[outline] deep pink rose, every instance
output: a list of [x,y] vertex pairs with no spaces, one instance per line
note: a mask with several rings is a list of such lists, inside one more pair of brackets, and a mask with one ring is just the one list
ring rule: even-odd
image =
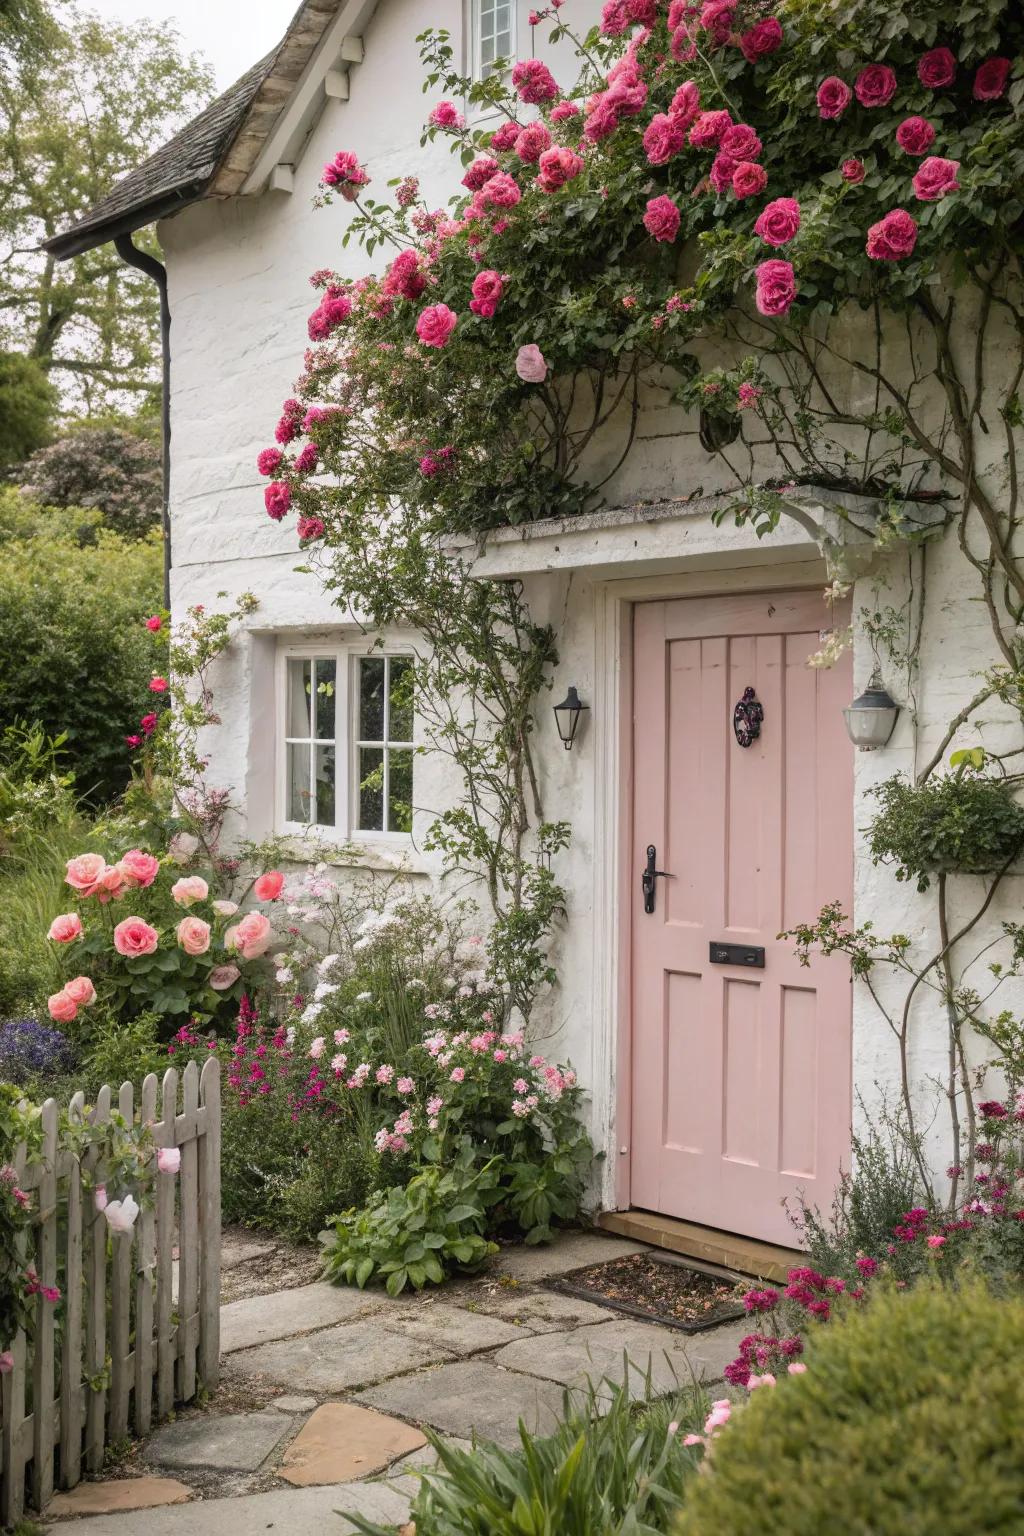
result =
[[283,459],[283,455],[278,448],[269,447],[262,450],[257,457],[257,468],[260,475],[269,476],[275,474]]
[[78,1009],[77,1005],[65,988],[61,991],[48,997],[47,1008],[50,1016],[56,1023],[67,1023],[73,1021],[77,1014]]
[[796,294],[795,274],[791,263],[781,259],[770,259],[760,264],[756,269],[756,306],[760,313],[767,316],[780,316],[786,314],[794,301]]
[[420,314],[416,323],[416,334],[423,345],[438,349],[443,348],[447,343],[457,323],[457,315],[446,305],[442,303],[427,307]]
[[728,191],[732,184],[732,178],[737,166],[737,161],[732,157],[720,151],[715,157],[709,172],[708,179],[718,195],[722,196]]
[[841,173],[844,180],[852,184],[858,184],[864,181],[866,173],[864,163],[855,157],[843,161],[841,168]]
[[521,131],[514,146],[515,152],[524,163],[535,164],[543,152],[551,146],[551,134],[544,123],[538,121],[530,124]]
[[627,10],[625,0],[607,0],[602,9],[600,23],[601,32],[606,36],[612,37],[619,36],[629,28],[631,24],[630,18]]
[[709,35],[715,46],[721,46],[729,41],[733,31],[735,6],[735,0],[706,0],[699,17],[699,24]]
[[762,152],[762,143],[753,128],[746,124],[742,123],[729,126],[723,134],[719,144],[721,151],[731,156],[738,161],[753,161],[759,159]]
[[137,849],[133,849],[124,854],[116,866],[121,872],[127,885],[132,888],[147,888],[153,884],[159,871],[159,860],[152,855]]
[[80,916],[76,913],[58,915],[52,922],[48,931],[48,937],[51,941],[62,944],[73,942],[81,936],[83,927]]
[[690,130],[689,142],[693,147],[708,148],[718,146],[724,134],[732,125],[732,117],[727,110],[715,110],[699,113]]
[[487,180],[482,188],[475,196],[475,200],[480,208],[496,207],[505,208],[515,206],[521,199],[522,191],[512,175],[504,172],[500,172]]
[[89,1006],[95,1002],[97,994],[91,978],[84,976],[78,976],[66,982],[63,991],[70,997],[77,1007]]
[[296,528],[297,535],[300,541],[316,539],[322,537],[327,529],[322,519],[315,516],[300,516],[297,521]]
[[498,161],[489,155],[479,155],[469,166],[462,179],[462,184],[469,190],[474,192],[479,190],[493,175],[497,174],[500,168]]
[[678,234],[681,221],[681,214],[676,204],[665,194],[648,201],[643,221],[645,227],[654,240],[661,242],[673,242]]
[[288,483],[283,481],[274,481],[265,488],[264,496],[267,513],[273,520],[278,521],[282,520],[286,514],[291,504],[291,492]]
[[490,147],[495,150],[501,151],[511,149],[514,145],[522,126],[512,118],[499,127],[491,136]]
[[871,109],[887,105],[896,92],[897,82],[895,73],[888,65],[868,65],[858,76],[853,89],[861,106]]
[[917,67],[918,78],[925,87],[935,90],[950,84],[955,80],[957,66],[955,56],[948,47],[938,47],[927,52],[919,59]]
[[533,58],[519,61],[514,67],[512,73],[512,83],[522,101],[528,104],[540,104],[554,99],[559,93],[559,89],[548,67],[540,59]]
[[779,21],[774,17],[768,17],[758,22],[740,36],[739,45],[744,56],[749,62],[753,63],[777,50],[783,42],[783,30]]
[[669,106],[669,113],[685,129],[691,125],[700,111],[700,91],[695,81],[688,80],[678,87]]
[[940,157],[927,157],[921,164],[913,179],[913,189],[918,200],[929,202],[939,200],[948,194],[960,190],[957,176],[960,166],[960,162]]
[[582,171],[584,162],[574,151],[566,147],[554,147],[541,154],[539,165],[538,188],[547,193],[553,193],[575,177]]
[[354,152],[342,151],[335,156],[333,161],[323,168],[322,181],[325,185],[339,188],[342,196],[351,201],[356,198],[359,186],[368,184],[370,179]]
[[66,871],[66,883],[83,896],[94,895],[101,887],[102,878],[107,867],[106,862],[102,855],[94,853],[88,853],[68,859]]
[[767,244],[777,247],[784,245],[794,238],[800,228],[801,218],[800,204],[794,199],[783,196],[768,203],[756,221],[754,227],[755,231]]
[[853,100],[853,94],[849,86],[840,78],[832,76],[822,80],[817,92],[817,101],[820,118],[827,120],[839,119]]
[[995,56],[984,61],[976,72],[972,90],[973,98],[980,101],[998,99],[1004,94],[1012,65],[1012,59]]
[[759,194],[767,187],[768,175],[764,168],[755,162],[741,161],[735,168],[732,178],[732,187],[737,198],[742,199]]
[[500,273],[493,269],[487,269],[477,273],[472,285],[472,298],[470,304],[471,311],[484,318],[491,318],[495,313],[503,293],[503,281]]
[[431,111],[429,115],[430,123],[446,129],[462,129],[465,125],[465,120],[453,102],[442,100]]
[[158,948],[159,938],[158,932],[141,918],[136,916],[132,916],[125,919],[115,927],[113,934],[113,944],[118,953],[128,958],[149,955]]
[[893,261],[902,259],[912,253],[917,239],[917,223],[909,213],[901,209],[895,209],[886,214],[884,218],[869,228],[866,245],[867,254],[871,259]]
[[649,163],[653,165],[663,165],[683,148],[685,141],[685,129],[680,121],[669,114],[658,113],[653,117],[643,136],[643,146]]
[[936,136],[934,127],[925,119],[919,116],[906,118],[897,128],[896,135],[897,144],[907,153],[914,156],[924,155],[934,142]]
[[576,103],[569,101],[560,101],[550,110],[550,120],[555,123],[565,121],[580,114],[580,108]]
[[518,376],[522,381],[529,383],[543,383],[547,376],[548,366],[539,347],[535,344],[527,344],[520,347],[516,356],[515,369]]
[[319,459],[319,449],[317,444],[310,442],[305,445],[295,459],[294,468],[297,473],[307,474],[316,469]]

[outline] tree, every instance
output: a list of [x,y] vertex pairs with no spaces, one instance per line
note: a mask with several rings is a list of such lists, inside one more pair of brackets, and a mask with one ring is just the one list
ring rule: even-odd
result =
[[0,471],[11,465],[18,464],[48,441],[50,434],[50,423],[56,407],[56,394],[41,366],[32,359],[17,353],[0,351]]
[[127,538],[142,537],[159,524],[162,500],[162,458],[159,443],[152,438],[141,436],[116,424],[84,427],[36,451],[20,471],[21,491],[41,506],[95,508],[102,512],[106,525]]
[[[6,190],[0,206],[0,343],[25,352],[53,378],[65,398],[88,415],[125,402],[132,408],[160,387],[153,362],[158,345],[158,300],[151,280],[124,265],[109,244],[62,264],[38,250],[39,243],[83,215],[211,97],[212,71],[195,55],[185,57],[171,24],[114,25],[70,6],[48,20],[52,31],[43,68],[30,47],[8,49],[0,64],[0,182]],[[137,239],[142,248],[159,253],[151,230]]]

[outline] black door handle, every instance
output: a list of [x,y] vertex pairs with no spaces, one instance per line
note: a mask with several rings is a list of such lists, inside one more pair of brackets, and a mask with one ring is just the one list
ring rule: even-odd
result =
[[643,894],[645,914],[654,914],[656,901],[656,878],[671,878],[668,872],[656,869],[657,856],[655,845],[648,845],[646,852],[646,865],[642,873],[641,882]]

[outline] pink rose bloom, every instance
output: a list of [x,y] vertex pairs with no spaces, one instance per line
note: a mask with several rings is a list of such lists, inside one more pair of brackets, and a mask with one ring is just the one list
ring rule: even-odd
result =
[[294,466],[296,473],[305,474],[312,472],[317,466],[319,458],[319,447],[314,443],[310,442],[305,445],[296,458]]
[[170,894],[178,906],[188,907],[199,901],[207,900],[209,888],[206,880],[199,876],[186,876],[178,879],[171,888]]
[[927,157],[921,164],[913,179],[913,189],[918,199],[926,202],[937,201],[950,193],[960,190],[957,176],[960,166],[960,162],[940,157]]
[[856,158],[849,158],[842,163],[841,174],[845,181],[852,184],[858,184],[864,181],[866,172],[863,162]]
[[913,116],[906,119],[897,127],[895,136],[898,144],[906,153],[915,156],[924,155],[934,142],[936,136],[934,127],[925,119],[919,116]]
[[209,984],[212,989],[222,991],[229,989],[239,979],[241,972],[235,964],[226,964],[212,969],[209,974]]
[[774,17],[769,17],[762,20],[740,36],[739,44],[741,51],[748,62],[754,63],[777,50],[781,46],[783,39],[783,30],[779,21]]
[[866,245],[867,255],[873,260],[899,260],[910,255],[914,248],[917,236],[917,223],[910,214],[901,209],[895,209],[886,214],[884,218],[869,228]]
[[755,222],[754,230],[767,244],[778,247],[787,243],[794,238],[800,228],[801,218],[800,204],[793,198],[780,198],[768,203]]
[[328,186],[336,186],[347,200],[354,200],[357,195],[358,187],[369,183],[370,178],[354,153],[349,151],[340,151],[324,169],[322,175],[322,183]]
[[643,135],[643,146],[649,163],[653,165],[663,165],[683,148],[685,141],[685,129],[681,121],[669,114],[658,113],[654,116]]
[[731,156],[720,151],[715,157],[709,172],[708,179],[718,195],[722,196],[728,191],[732,184],[732,178],[737,166],[737,161]]
[[470,304],[470,310],[484,318],[493,318],[503,293],[503,284],[501,274],[494,269],[487,269],[477,273],[472,285],[472,298]]
[[690,126],[700,112],[700,94],[696,81],[688,80],[678,87],[669,106],[669,114],[678,121],[684,130]]
[[324,522],[319,518],[314,516],[304,516],[297,519],[296,530],[299,540],[310,540],[322,537],[326,531]]
[[757,403],[763,392],[762,388],[749,382],[744,382],[739,385],[737,392],[737,405],[739,410],[756,408]]
[[762,153],[762,143],[752,127],[742,123],[729,126],[722,136],[719,146],[722,152],[731,156],[737,161],[756,161]]
[[232,901],[223,899],[213,900],[211,904],[213,910],[218,916],[225,917],[234,915],[238,910],[238,904]]
[[56,1023],[67,1023],[73,1021],[77,1014],[78,1009],[76,1003],[65,988],[59,992],[48,997],[47,1008],[50,1016]]
[[274,901],[280,897],[285,883],[285,877],[280,871],[271,870],[258,877],[253,886],[253,893],[258,901]]
[[429,115],[430,123],[446,129],[462,129],[466,124],[463,116],[452,102],[443,99],[431,111]]
[[105,866],[99,881],[99,887],[96,893],[101,904],[107,904],[112,898],[117,899],[126,894],[129,887],[121,870],[118,866]]
[[128,958],[148,955],[156,951],[159,941],[158,932],[141,918],[136,916],[130,916],[115,927],[113,934],[114,946],[118,953]]
[[767,185],[768,175],[764,168],[755,162],[741,161],[736,167],[732,176],[732,186],[735,194],[738,199],[760,194]]
[[735,4],[735,0],[706,0],[699,17],[699,25],[707,31],[713,43],[720,47],[730,40],[733,31]]
[[557,97],[560,91],[549,69],[541,60],[534,58],[520,61],[514,67],[512,73],[512,84],[523,102],[529,104],[541,104]]
[[511,149],[514,145],[522,126],[512,118],[492,134],[490,142],[490,148],[501,151]]
[[66,883],[83,896],[90,896],[99,890],[102,877],[107,867],[106,862],[102,855],[95,853],[87,853],[68,860],[66,871]]
[[237,949],[245,960],[255,959],[264,953],[272,941],[272,933],[270,921],[264,914],[257,912],[248,912],[239,923],[225,934],[225,947]]
[[416,333],[423,345],[438,349],[443,348],[447,343],[457,323],[457,315],[444,303],[430,306],[422,311],[416,322]]
[[70,997],[77,1007],[89,1006],[95,1002],[97,994],[92,980],[85,976],[79,976],[66,982],[63,990],[66,995]]
[[273,520],[278,521],[282,520],[286,514],[291,504],[291,492],[288,483],[283,481],[275,481],[266,487],[264,492],[265,506],[267,513]]
[[551,134],[545,124],[538,121],[530,124],[521,131],[516,140],[514,147],[515,153],[524,163],[535,164],[543,152],[551,146]]
[[257,469],[260,474],[268,477],[275,474],[283,459],[283,455],[279,448],[269,447],[262,450],[259,454],[256,461]]
[[929,89],[937,89],[952,83],[955,79],[957,66],[955,56],[948,47],[938,47],[925,53],[918,61],[917,72],[920,82]]
[[788,1374],[793,1375],[798,1375],[806,1373],[808,1369],[806,1363],[799,1361],[788,1363],[787,1370]]
[[521,190],[514,177],[505,172],[499,172],[488,180],[475,198],[480,208],[496,207],[505,208],[515,206],[521,199]]
[[981,101],[998,99],[1004,94],[1012,65],[1012,59],[996,56],[988,59],[981,64],[976,73],[972,90],[973,99]]
[[450,1080],[457,1083],[463,1082],[465,1078],[465,1070],[461,1067],[455,1067],[450,1074]]
[[822,81],[817,92],[817,101],[820,118],[827,120],[835,120],[842,116],[854,97],[849,86],[840,77],[830,76]]
[[537,184],[543,192],[550,193],[556,191],[573,179],[582,171],[584,162],[581,157],[568,147],[554,147],[544,152],[540,158]]
[[178,944],[187,955],[196,956],[206,953],[210,945],[211,928],[209,923],[195,916],[186,916],[176,926],[176,936]]
[[48,938],[57,943],[63,944],[73,942],[81,936],[83,927],[80,916],[76,913],[58,915],[53,921],[48,932]]
[[560,101],[551,109],[550,116],[552,122],[558,123],[579,115],[580,109],[576,103],[569,101]]
[[548,366],[539,347],[535,344],[527,344],[519,348],[515,363],[515,370],[521,381],[529,383],[543,383],[547,376]]
[[468,167],[462,179],[462,185],[472,192],[478,191],[486,182],[500,170],[499,162],[490,155],[480,155]]
[[644,225],[651,237],[659,242],[673,242],[678,234],[681,220],[680,212],[676,204],[665,194],[648,201],[643,220]]
[[159,871],[159,860],[152,855],[137,849],[133,849],[124,854],[116,866],[121,873],[127,886],[131,888],[147,888],[153,884]]
[[887,105],[896,92],[897,82],[895,72],[887,65],[876,64],[867,66],[858,76],[855,82],[854,90],[860,104],[866,108],[872,109]]
[[612,37],[619,36],[628,29],[631,24],[627,10],[625,0],[606,0],[601,12],[600,27],[602,33],[606,36]]
[[932,1249],[939,1249],[946,1244],[946,1237],[942,1235],[934,1234],[928,1236],[927,1240],[927,1246]]
[[173,1175],[179,1173],[182,1159],[181,1149],[177,1147],[160,1147],[157,1152],[157,1167],[160,1172]]
[[13,1354],[10,1350],[0,1351],[0,1375],[8,1374],[14,1371],[14,1358]]
[[153,633],[159,632],[162,628],[162,619],[158,616],[154,615],[146,620],[146,629]]
[[755,301],[758,311],[766,317],[786,315],[796,296],[795,272],[789,262],[779,259],[770,259],[760,264],[756,269],[757,284]]
[[700,148],[709,148],[717,146],[725,133],[732,125],[732,118],[729,112],[725,110],[704,111],[698,115],[689,131],[689,142],[692,146]]

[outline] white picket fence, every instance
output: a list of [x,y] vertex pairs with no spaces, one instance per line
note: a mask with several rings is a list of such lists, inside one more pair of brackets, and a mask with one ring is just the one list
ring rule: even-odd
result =
[[[107,1221],[82,1183],[82,1171],[74,1152],[60,1143],[58,1106],[51,1098],[42,1107],[43,1156],[40,1162],[17,1165],[22,1187],[34,1193],[35,1266],[42,1286],[60,1285],[63,1295],[57,1306],[40,1299],[33,1338],[20,1335],[13,1344],[14,1369],[0,1377],[0,1526],[19,1520],[27,1500],[40,1511],[57,1487],[70,1488],[103,1465],[105,1446],[148,1432],[153,1421],[195,1397],[199,1384],[212,1390],[219,1375],[220,1214],[220,1083],[218,1062],[211,1057],[200,1070],[194,1061],[182,1072],[167,1070],[161,1085],[152,1073],[143,1083],[137,1112],[132,1083],[122,1085],[116,1105],[125,1120],[151,1124],[154,1146],[181,1148],[180,1173],[155,1173],[155,1200],[143,1204],[131,1234],[110,1236]],[[103,1087],[89,1116],[94,1123],[109,1119],[113,1093]],[[68,1116],[81,1119],[86,1110],[82,1092],[72,1099]],[[179,1252],[176,1288],[173,1269],[175,1244]]]

